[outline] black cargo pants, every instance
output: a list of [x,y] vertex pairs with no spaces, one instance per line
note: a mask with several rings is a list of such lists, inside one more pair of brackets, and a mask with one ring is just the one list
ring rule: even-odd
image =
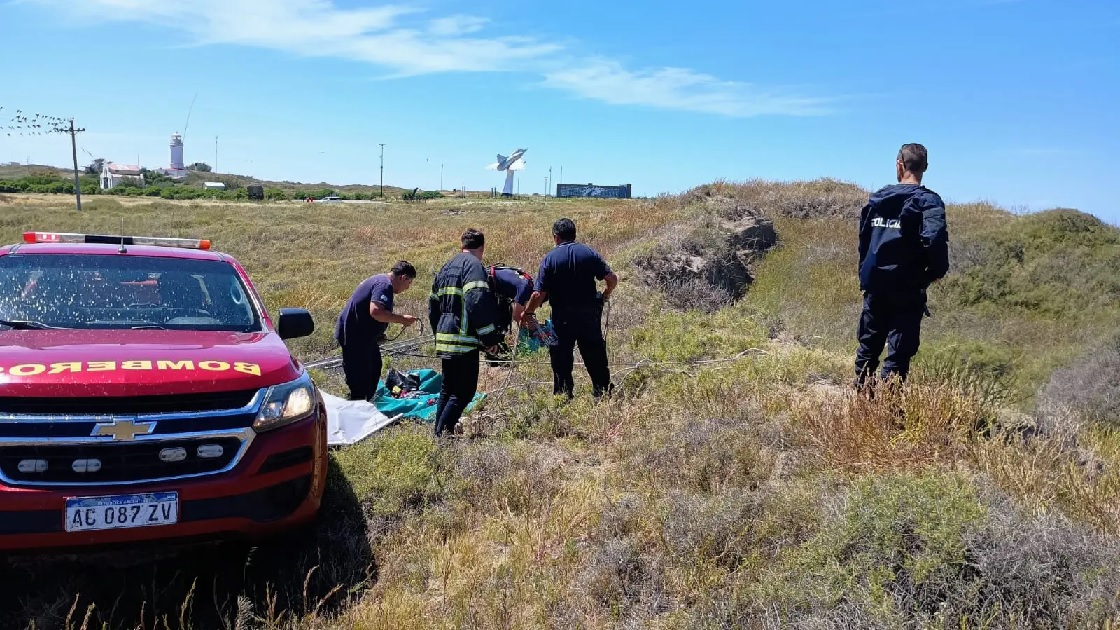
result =
[[346,382],[349,389],[349,400],[370,400],[376,393],[383,365],[382,358],[379,345],[375,344],[349,344],[341,346],[343,366]]
[[912,292],[876,294],[865,293],[863,308],[858,327],[859,348],[855,359],[856,382],[858,386],[863,386],[868,378],[874,376],[879,364],[879,358],[886,344],[888,350],[879,376],[883,381],[895,374],[902,382],[907,378],[911,361],[918,351],[920,344],[920,329],[923,316],[927,313],[925,292],[916,291]]
[[479,375],[479,351],[475,350],[450,358],[442,358],[442,385],[433,429],[435,436],[440,437],[445,431],[451,433],[461,416],[476,394]]
[[574,361],[574,349],[578,345],[586,369],[592,381],[593,395],[598,397],[611,390],[610,373],[607,358],[606,343],[602,332],[601,319],[602,309],[598,306],[579,309],[568,309],[558,312],[554,310],[552,317],[553,330],[556,337],[556,344],[549,347],[550,361],[554,377],[554,394],[573,397],[574,383],[573,375]]

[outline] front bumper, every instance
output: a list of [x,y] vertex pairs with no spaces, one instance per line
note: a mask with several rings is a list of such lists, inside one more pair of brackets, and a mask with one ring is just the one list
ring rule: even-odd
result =
[[[256,436],[243,458],[232,470],[221,474],[178,481],[125,486],[28,488],[0,485],[0,551],[35,551],[65,548],[85,548],[177,539],[213,539],[263,536],[296,528],[313,520],[319,509],[326,480],[327,446],[325,409],[321,404],[313,416],[288,426]],[[178,522],[166,525],[74,532],[65,531],[65,506],[67,498],[162,492],[178,492]]]

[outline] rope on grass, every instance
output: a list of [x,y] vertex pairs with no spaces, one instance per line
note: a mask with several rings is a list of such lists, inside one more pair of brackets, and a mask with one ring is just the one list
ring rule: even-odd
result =
[[[765,349],[752,347],[726,357],[707,359],[654,361],[645,357],[633,363],[612,363],[608,361],[608,367],[616,371],[618,377],[623,380],[633,373],[643,369],[659,369],[689,375],[695,368],[721,369],[742,360],[749,355],[770,355]],[[492,366],[504,368],[507,373],[501,383],[487,392],[488,396],[494,396],[515,389],[525,388],[528,392],[534,385],[549,385],[550,381],[529,380],[522,378],[515,382],[515,377],[518,373],[517,366],[552,366],[549,360],[518,359],[516,341],[509,359],[488,358],[481,352],[478,360]],[[434,334],[423,335],[423,323],[415,338],[400,340],[405,328],[380,348],[383,356],[415,358],[434,363],[438,358],[435,354],[420,353],[421,347],[434,343]],[[308,368],[334,371],[343,369],[341,354],[304,364]],[[609,333],[610,300],[604,303],[604,338]],[[573,361],[573,366],[586,366],[585,361]]]
[[[708,359],[655,361],[648,359],[642,359],[634,363],[608,363],[608,367],[623,369],[628,368],[632,371],[648,367],[696,367],[738,362],[748,355],[770,355],[766,350],[752,347],[727,357]],[[512,369],[518,365],[529,365],[552,366],[549,360],[491,359],[481,355],[479,361],[498,366],[505,366]],[[382,348],[382,353],[387,356],[399,356],[422,359],[433,361],[439,358],[435,355],[411,352],[412,348],[398,346],[391,348],[387,346]],[[342,358],[338,356],[304,364],[306,368],[326,369],[342,369]],[[574,361],[572,366],[585,366],[584,361]],[[418,346],[423,342],[415,341],[409,345]]]

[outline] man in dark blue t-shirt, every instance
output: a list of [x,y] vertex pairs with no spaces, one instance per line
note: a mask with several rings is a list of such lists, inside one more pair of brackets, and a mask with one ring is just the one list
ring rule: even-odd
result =
[[[508,334],[515,322],[524,328],[528,323],[523,318],[526,307],[533,293],[533,282],[531,276],[519,268],[502,265],[490,265],[486,270],[490,288],[497,301],[497,310],[494,324],[497,332],[504,336]],[[499,353],[486,353],[486,358],[494,365],[496,361],[508,360],[509,345],[504,341],[498,345]]]
[[531,298],[533,291],[532,278],[514,268],[496,265],[488,267],[488,273],[491,279],[491,288],[499,300],[499,321],[495,323],[499,331],[508,331],[512,322],[521,323],[525,308]]
[[[601,320],[604,304],[617,285],[618,279],[606,261],[590,247],[576,242],[576,225],[570,218],[561,218],[554,223],[552,231],[556,247],[545,256],[541,263],[533,294],[524,312],[523,318],[531,319],[536,310],[546,298],[551,303],[553,328],[557,343],[549,347],[551,364],[554,376],[554,394],[562,394],[572,399],[574,386],[572,374],[574,362],[574,349],[578,345],[593,386],[593,395],[598,398],[612,389]],[[605,281],[605,287],[600,294],[595,281]]]
[[342,350],[343,366],[351,400],[370,400],[376,392],[382,368],[380,345],[389,323],[397,323],[407,327],[419,320],[414,316],[393,313],[395,295],[408,289],[417,275],[415,268],[406,261],[398,261],[389,273],[372,276],[360,283],[339,315],[335,331],[335,338]]

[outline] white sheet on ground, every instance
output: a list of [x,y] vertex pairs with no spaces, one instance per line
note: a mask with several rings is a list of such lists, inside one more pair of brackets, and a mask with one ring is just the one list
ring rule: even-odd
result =
[[371,403],[366,401],[351,401],[322,392],[328,415],[328,444],[332,446],[353,444],[367,437],[378,430],[391,424],[398,418],[386,416]]

